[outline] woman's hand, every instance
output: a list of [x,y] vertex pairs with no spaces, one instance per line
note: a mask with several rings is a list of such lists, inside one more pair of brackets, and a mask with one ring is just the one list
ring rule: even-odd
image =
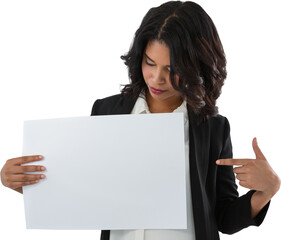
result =
[[252,207],[252,217],[255,217],[258,213],[278,191],[280,187],[280,180],[277,174],[273,170],[267,160],[258,146],[256,138],[254,138],[252,145],[257,159],[220,159],[215,162],[219,165],[226,165],[230,166],[239,165],[233,169],[233,170],[236,175],[236,177],[239,181],[239,184],[244,187],[252,190],[256,190],[252,197],[251,201]]
[[22,193],[22,186],[30,185],[33,184],[38,183],[40,179],[44,179],[46,175],[42,174],[26,174],[24,173],[37,172],[44,171],[46,170],[44,166],[32,165],[30,165],[22,166],[22,164],[30,163],[31,162],[38,161],[43,159],[43,156],[39,155],[35,155],[33,156],[25,156],[11,159],[7,160],[1,171],[1,180],[3,185],[21,193]]

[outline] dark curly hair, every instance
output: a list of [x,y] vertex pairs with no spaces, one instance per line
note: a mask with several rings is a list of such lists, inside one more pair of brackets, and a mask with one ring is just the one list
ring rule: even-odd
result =
[[[129,52],[121,57],[127,67],[130,80],[130,84],[125,85],[121,91],[121,95],[131,94],[136,99],[142,91],[147,91],[147,87],[143,78],[141,65],[144,52],[148,42],[155,40],[166,44],[170,52],[170,64],[171,68],[170,75],[171,83],[174,88],[179,91],[187,102],[188,109],[192,111],[203,121],[217,114],[218,110],[216,106],[216,101],[220,95],[222,86],[227,75],[225,53],[215,26],[212,20],[206,12],[197,4],[193,2],[171,1],[149,10],[143,19],[139,28],[136,32]],[[179,75],[179,81],[178,86],[175,82],[175,74]]]

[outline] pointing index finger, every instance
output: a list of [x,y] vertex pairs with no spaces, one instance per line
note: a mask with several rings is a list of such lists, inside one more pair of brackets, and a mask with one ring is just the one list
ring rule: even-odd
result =
[[241,165],[247,165],[249,161],[249,159],[220,159],[216,161],[216,164],[219,165],[231,166],[238,165],[238,166]]

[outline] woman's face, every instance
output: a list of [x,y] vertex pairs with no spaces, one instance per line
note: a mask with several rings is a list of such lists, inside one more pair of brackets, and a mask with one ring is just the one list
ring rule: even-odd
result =
[[[148,88],[148,99],[157,100],[153,102],[157,102],[160,104],[164,103],[168,104],[173,105],[177,103],[182,100],[180,93],[173,88],[171,84],[170,77],[170,56],[169,49],[165,43],[162,43],[156,40],[148,42],[148,43],[144,52],[142,63],[142,71],[143,77]],[[176,82],[179,76],[175,75]]]

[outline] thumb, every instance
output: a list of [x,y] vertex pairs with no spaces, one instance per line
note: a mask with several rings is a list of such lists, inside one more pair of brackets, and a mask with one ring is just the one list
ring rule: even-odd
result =
[[256,159],[265,160],[266,160],[265,156],[263,154],[258,145],[257,140],[255,137],[252,142],[252,146],[256,156]]

